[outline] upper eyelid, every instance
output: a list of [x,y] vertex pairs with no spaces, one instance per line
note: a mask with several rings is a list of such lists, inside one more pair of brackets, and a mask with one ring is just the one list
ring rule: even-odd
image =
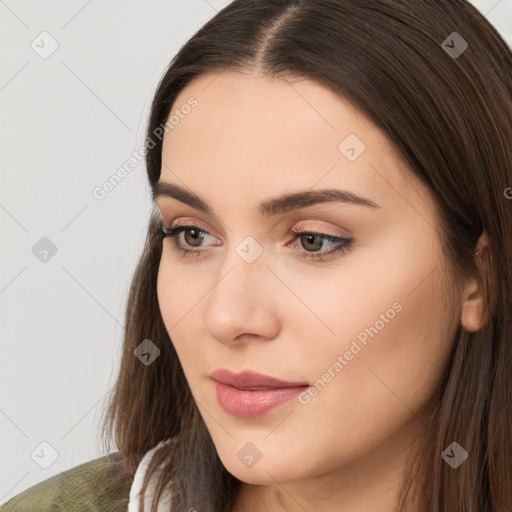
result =
[[[190,221],[184,220],[172,221],[168,223],[164,220],[164,216],[161,212],[160,217],[160,223],[168,229],[180,227],[198,228],[202,231],[206,232],[210,235],[218,237],[214,234],[215,229],[211,230],[202,226],[200,221],[195,219]],[[338,230],[343,229],[344,233],[340,233],[338,234],[330,232],[329,228],[315,227],[307,228],[309,227],[301,227],[298,229],[296,228],[288,230],[289,232],[296,230],[304,231],[306,233],[315,233],[332,237],[341,238],[352,238],[351,229],[337,227]],[[310,219],[309,222],[329,222],[328,220],[322,219]],[[306,222],[309,220],[301,218],[294,221],[294,223],[302,222]],[[333,230],[337,228],[330,228]]]
[[174,222],[169,225],[165,225],[165,221],[163,223],[167,229],[175,229],[182,228],[183,230],[190,229],[198,229],[202,232],[206,232],[208,235],[217,237],[213,234],[211,230],[204,228],[200,225],[197,224],[193,222],[186,222],[174,223]]

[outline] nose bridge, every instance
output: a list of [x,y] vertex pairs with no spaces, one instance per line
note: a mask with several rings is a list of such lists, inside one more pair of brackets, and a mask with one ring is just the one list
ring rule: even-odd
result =
[[277,325],[277,321],[273,295],[268,292],[272,274],[266,266],[267,261],[262,247],[253,237],[247,237],[239,243],[229,249],[229,253],[224,255],[224,259],[217,275],[217,279],[207,298],[204,321],[205,327],[213,337],[220,341],[229,342],[242,333],[249,333],[272,337]]
[[246,237],[240,242],[229,248],[229,252],[225,255],[223,263],[218,274],[218,279],[217,283],[212,291],[216,298],[222,296],[222,300],[236,303],[240,301],[240,306],[247,305],[255,300],[260,303],[259,296],[263,282],[267,280],[270,273],[266,265],[266,259],[263,254],[263,247],[252,237]]

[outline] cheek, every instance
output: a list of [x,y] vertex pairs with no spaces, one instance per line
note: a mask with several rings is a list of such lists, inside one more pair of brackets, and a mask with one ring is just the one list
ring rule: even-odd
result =
[[[345,305],[347,312],[354,313],[343,318],[332,316],[331,324],[338,336],[323,333],[321,339],[302,347],[300,359],[309,369],[312,396],[306,396],[302,402],[296,404],[294,435],[301,439],[315,439],[309,446],[300,446],[304,459],[316,461],[323,470],[327,467],[335,467],[342,461],[355,460],[378,449],[384,443],[395,443],[400,447],[410,439],[409,433],[421,425],[420,415],[438,383],[449,354],[450,344],[449,334],[444,333],[443,344],[438,341],[443,329],[435,323],[422,302],[421,294],[413,297],[402,290],[401,294],[381,297],[380,304],[376,298],[370,310],[361,310],[348,301]],[[397,296],[402,307],[387,323],[376,323],[381,312],[385,314]],[[287,439],[275,436],[276,447]],[[308,322],[296,328],[306,329]],[[342,438],[343,444],[333,441]]]
[[157,296],[162,319],[174,346],[181,360],[186,362],[187,354],[197,350],[196,344],[205,337],[200,335],[200,327],[201,323],[197,321],[197,308],[202,293],[194,288],[194,280],[185,278],[179,272],[173,271],[171,266],[164,260],[160,264],[157,280]]
[[178,283],[175,282],[170,271],[165,266],[161,261],[159,268],[157,280],[157,294],[158,302],[162,317],[167,328],[170,333],[170,327],[176,322],[177,318],[176,313],[178,304],[176,300],[176,295],[175,291]]
[[340,355],[346,355],[347,367],[360,368],[364,379],[376,379],[366,368],[388,368],[396,373],[395,379],[408,372],[427,377],[423,372],[433,362],[437,363],[445,359],[457,323],[453,304],[449,304],[441,250],[436,240],[423,231],[415,237],[398,231],[395,235],[386,237],[385,242],[362,248],[340,261],[340,266],[327,269],[298,277],[289,272],[284,279],[305,304],[293,300],[287,310],[287,318],[293,318],[294,339],[302,340],[301,351],[318,376],[328,370]]
[[202,287],[197,277],[190,269],[194,266],[188,265],[186,269],[179,263],[173,263],[175,257],[168,254],[169,248],[164,246],[158,272],[157,283],[157,295],[161,313],[167,328],[178,329],[182,324],[187,322],[191,316],[197,315],[196,311],[202,295]]
[[433,260],[420,259],[410,247],[387,261],[382,255],[378,265],[362,265],[357,271],[354,267],[335,285],[324,282],[322,298],[311,298],[308,303],[312,310],[318,311],[323,322],[303,318],[296,326],[296,332],[310,333],[302,347],[302,358],[311,369],[310,377],[315,384],[315,394],[305,406],[311,426],[318,424],[327,438],[332,428],[320,420],[328,409],[333,422],[353,447],[363,447],[362,440],[368,443],[394,431],[424,405],[433,393],[449,357],[457,324],[456,311],[447,298],[447,284],[440,264]]

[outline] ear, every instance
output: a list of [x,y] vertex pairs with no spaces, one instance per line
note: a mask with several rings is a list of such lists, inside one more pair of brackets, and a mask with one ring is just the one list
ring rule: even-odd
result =
[[[486,323],[486,308],[484,302],[485,298],[476,278],[472,277],[466,281],[463,297],[463,301],[461,315],[461,323],[465,330],[472,332],[480,330]],[[489,244],[489,240],[486,232],[483,232],[478,241],[475,253],[477,260],[477,265],[480,272],[486,267],[483,263],[484,253]]]

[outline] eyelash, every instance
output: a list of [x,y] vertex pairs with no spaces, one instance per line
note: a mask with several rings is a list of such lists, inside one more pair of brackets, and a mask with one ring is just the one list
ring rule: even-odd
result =
[[[295,250],[300,253],[299,256],[305,259],[317,260],[321,261],[326,259],[336,253],[344,254],[352,248],[353,239],[329,235],[324,233],[314,232],[302,229],[290,230],[289,235],[294,235],[294,240],[298,239],[302,236],[307,235],[317,236],[329,242],[338,242],[338,245],[329,251],[313,253],[302,251],[296,248]],[[175,249],[181,253],[182,257],[193,254],[197,256],[204,251],[200,249],[185,249],[179,244],[178,235],[182,232],[188,230],[195,230],[203,234],[210,235],[210,233],[194,225],[180,225],[168,228],[163,223],[159,226],[157,234],[162,238],[171,238]]]

